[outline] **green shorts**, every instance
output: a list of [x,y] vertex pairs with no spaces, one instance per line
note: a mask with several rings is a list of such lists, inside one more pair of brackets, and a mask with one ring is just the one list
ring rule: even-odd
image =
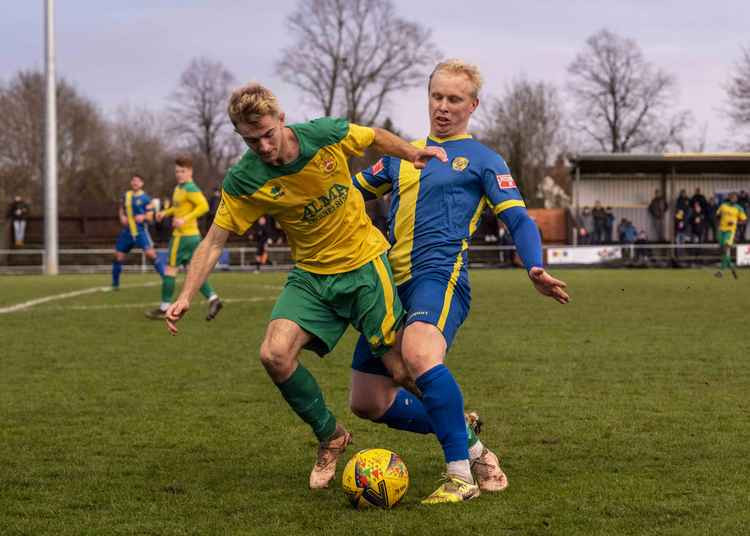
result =
[[192,235],[190,236],[172,236],[168,246],[168,264],[171,268],[189,264],[195,250],[198,246],[201,240],[201,235]]
[[733,245],[735,232],[733,231],[719,231],[718,241],[721,248],[726,245],[731,246]]
[[366,337],[374,355],[380,357],[395,344],[396,334],[401,325],[404,314],[385,253],[357,269],[344,273],[328,275],[315,274],[295,267],[290,273],[284,288],[273,309],[271,316],[272,320],[282,318],[291,320],[311,334],[314,339],[304,347],[315,352],[322,357],[333,349],[350,324]]

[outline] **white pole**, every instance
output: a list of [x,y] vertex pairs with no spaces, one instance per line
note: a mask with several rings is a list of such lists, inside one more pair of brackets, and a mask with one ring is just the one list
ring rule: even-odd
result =
[[45,134],[45,165],[44,234],[45,259],[43,270],[46,275],[58,275],[58,223],[57,184],[56,93],[55,61],[54,18],[54,0],[46,0],[45,8],[46,80]]

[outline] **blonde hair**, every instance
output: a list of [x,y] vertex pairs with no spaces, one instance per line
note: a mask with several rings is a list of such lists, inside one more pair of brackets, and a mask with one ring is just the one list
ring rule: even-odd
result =
[[268,115],[277,116],[282,112],[275,96],[270,90],[258,83],[251,82],[233,91],[229,101],[228,110],[227,110],[232,123],[236,126],[240,123],[257,123],[261,117]]
[[438,64],[430,75],[428,83],[428,91],[432,80],[436,73],[441,72],[446,72],[452,74],[461,74],[465,75],[474,87],[472,94],[472,98],[477,98],[483,82],[479,69],[476,65],[466,62],[462,60],[453,58],[442,61]]

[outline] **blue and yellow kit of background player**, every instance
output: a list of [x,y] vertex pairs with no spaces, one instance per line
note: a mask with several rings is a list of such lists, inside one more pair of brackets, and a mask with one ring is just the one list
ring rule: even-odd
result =
[[116,251],[123,253],[128,253],[132,248],[137,247],[145,250],[153,247],[153,243],[149,234],[146,222],[136,222],[136,216],[144,216],[151,210],[151,198],[142,190],[134,191],[129,189],[122,197],[121,205],[127,218],[128,222],[127,226],[122,229],[117,238],[115,247]]
[[[440,146],[447,152],[448,163],[432,159],[423,170],[418,170],[410,163],[396,158],[384,157],[368,169],[354,176],[353,181],[367,200],[391,193],[388,233],[391,248],[388,256],[401,300],[406,310],[406,325],[416,321],[433,324],[441,330],[449,348],[458,329],[468,314],[471,296],[467,267],[469,242],[486,205],[512,229],[519,218],[528,220],[524,202],[505,162],[499,155],[467,134],[444,139],[428,138],[413,143],[417,146]],[[353,368],[370,373],[387,374],[380,361],[371,358],[361,340],[355,352]],[[525,255],[529,267],[542,265],[538,231],[531,221],[533,230],[528,238],[516,237],[534,244],[531,255]]]

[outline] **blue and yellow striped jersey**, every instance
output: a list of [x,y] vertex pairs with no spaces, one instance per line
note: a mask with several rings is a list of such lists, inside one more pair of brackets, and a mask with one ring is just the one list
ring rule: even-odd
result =
[[135,217],[139,215],[145,215],[148,211],[152,210],[150,204],[152,199],[142,190],[135,191],[129,190],[122,196],[122,206],[127,218],[128,222],[127,226],[133,238],[137,237],[139,233],[144,233],[146,222],[136,222]]
[[427,138],[412,143],[416,146],[442,146],[448,156],[448,163],[432,158],[424,169],[418,170],[411,163],[390,157],[384,157],[371,167],[355,175],[353,181],[367,200],[391,193],[388,234],[391,247],[389,258],[396,283],[403,284],[417,274],[432,271],[446,271],[455,275],[466,271],[468,242],[476,228],[484,207],[488,202],[497,216],[513,209],[525,211],[525,204],[505,162],[498,154],[467,134],[444,139]]

